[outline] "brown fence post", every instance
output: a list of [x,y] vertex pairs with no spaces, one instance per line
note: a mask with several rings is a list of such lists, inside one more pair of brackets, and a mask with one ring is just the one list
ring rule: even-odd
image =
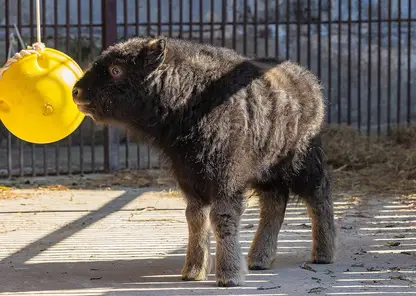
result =
[[[120,133],[118,129],[107,125],[104,129],[104,170],[108,172],[113,172],[119,168],[120,158]],[[117,41],[117,5],[116,0],[102,0],[102,20],[103,24],[102,29],[102,48],[103,50]]]

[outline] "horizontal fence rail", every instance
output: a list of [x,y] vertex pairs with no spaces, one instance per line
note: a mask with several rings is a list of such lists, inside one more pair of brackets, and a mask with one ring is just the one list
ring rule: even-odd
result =
[[[42,40],[49,46],[69,54],[85,69],[104,47],[116,42],[140,35],[154,36],[161,35],[197,41],[232,48],[243,55],[293,60],[307,67],[321,79],[327,101],[327,124],[348,124],[369,135],[379,135],[389,131],[395,124],[413,124],[416,119],[416,84],[414,80],[416,69],[416,0],[193,0],[41,0]],[[0,177],[95,173],[126,168],[143,169],[160,168],[163,164],[158,154],[146,143],[130,135],[126,131],[96,125],[87,117],[80,127],[71,135],[59,142],[48,145],[36,145],[21,141],[9,133],[4,126],[0,125]],[[21,49],[17,28],[26,46],[35,41],[35,0],[0,0],[0,56],[4,60]]]

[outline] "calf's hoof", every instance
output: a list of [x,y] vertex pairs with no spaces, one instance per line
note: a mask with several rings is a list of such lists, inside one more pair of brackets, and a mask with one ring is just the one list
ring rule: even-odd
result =
[[239,286],[239,284],[233,281],[226,281],[228,282],[222,281],[217,281],[217,286],[220,287],[235,287]]
[[334,260],[333,256],[329,255],[313,255],[312,258],[311,263],[316,264],[330,264],[334,262]]
[[251,270],[266,270],[271,268],[271,265],[273,260],[270,259],[265,257],[256,258],[251,256],[249,256],[247,260],[248,269]]

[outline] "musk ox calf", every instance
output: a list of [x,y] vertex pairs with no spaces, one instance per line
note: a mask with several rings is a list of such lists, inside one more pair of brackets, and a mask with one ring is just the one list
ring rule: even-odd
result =
[[335,245],[335,233],[331,189],[319,136],[324,117],[325,105],[318,80],[310,72],[296,64],[288,61],[273,65],[239,55],[233,50],[181,40],[162,38],[134,38],[110,47],[101,54],[74,87],[73,98],[80,110],[98,122],[119,124],[143,135],[163,152],[187,201],[186,215],[189,231],[186,259],[182,271],[182,280],[205,280],[210,270],[210,228],[216,239],[215,273],[218,286],[232,286],[244,284],[244,262],[239,241],[239,226],[244,207],[243,193],[249,188],[258,191],[260,206],[260,222],[247,257],[248,269],[269,269],[276,253],[278,234],[282,225],[289,194],[294,193],[306,202],[312,223],[312,263],[329,263],[333,261]]

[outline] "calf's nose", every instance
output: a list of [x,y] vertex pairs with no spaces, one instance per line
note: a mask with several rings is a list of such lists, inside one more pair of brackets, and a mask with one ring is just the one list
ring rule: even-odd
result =
[[79,98],[82,94],[82,90],[80,88],[76,87],[74,87],[72,91],[72,95],[73,99],[75,99]]

